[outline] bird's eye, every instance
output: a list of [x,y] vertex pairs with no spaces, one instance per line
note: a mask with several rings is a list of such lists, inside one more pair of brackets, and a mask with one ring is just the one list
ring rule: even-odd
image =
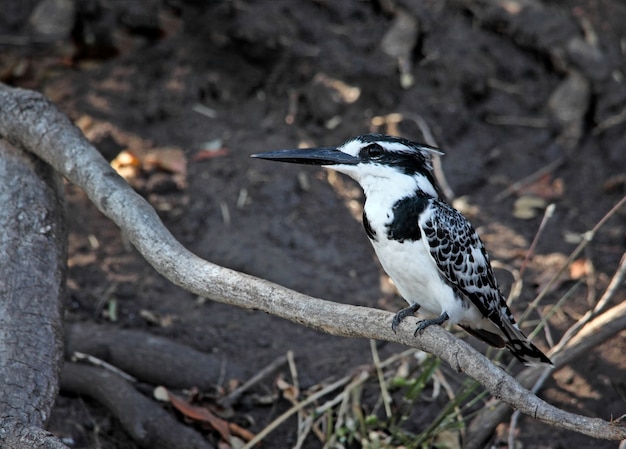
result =
[[382,146],[376,143],[374,143],[369,145],[363,149],[368,157],[371,158],[376,158],[382,156],[384,152],[384,150]]

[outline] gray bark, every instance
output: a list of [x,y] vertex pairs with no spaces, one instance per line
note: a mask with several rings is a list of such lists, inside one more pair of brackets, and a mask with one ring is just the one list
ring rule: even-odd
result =
[[66,232],[64,221],[61,180],[52,168],[34,156],[18,149],[0,138],[0,376],[0,446],[8,448],[31,448],[50,440],[51,436],[41,431],[49,417],[58,390],[58,376],[62,359],[62,306],[66,260]]

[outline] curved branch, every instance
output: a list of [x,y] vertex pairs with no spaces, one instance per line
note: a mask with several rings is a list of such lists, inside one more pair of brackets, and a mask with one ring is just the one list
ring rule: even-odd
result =
[[[586,434],[594,437],[618,440],[626,438],[626,427],[562,411],[531,394],[509,375],[467,344],[439,327],[428,327],[420,338],[414,338],[410,322],[402,324],[397,335],[391,331],[392,314],[381,310],[335,303],[307,296],[266,281],[209,263],[194,255],[177,242],[162,224],[152,207],[126,184],[65,116],[48,100],[40,94],[23,90],[0,87],[0,102],[3,106],[0,116],[0,132],[39,156],[84,190],[97,207],[120,227],[127,237],[153,267],[172,282],[193,293],[221,302],[249,309],[256,309],[338,336],[371,338],[396,342],[432,353],[449,363],[456,370],[464,372],[478,381],[497,397],[523,412],[549,424]],[[36,133],[27,124],[40,123],[45,133]]]

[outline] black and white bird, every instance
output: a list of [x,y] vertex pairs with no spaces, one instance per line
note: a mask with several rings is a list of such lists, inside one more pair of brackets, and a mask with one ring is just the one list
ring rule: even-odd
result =
[[365,194],[363,225],[383,268],[393,281],[399,292],[410,306],[395,314],[392,324],[394,332],[402,320],[421,309],[435,318],[418,321],[415,335],[431,325],[440,325],[446,322],[459,325],[469,333],[495,347],[505,347],[520,361],[526,364],[552,363],[522,332],[515,321],[495,278],[486,249],[478,235],[466,218],[446,202],[433,173],[431,156],[440,150],[401,138],[377,134],[367,134],[351,139],[337,147],[284,150],[255,154],[251,157],[285,162],[319,165],[348,175],[360,184]]

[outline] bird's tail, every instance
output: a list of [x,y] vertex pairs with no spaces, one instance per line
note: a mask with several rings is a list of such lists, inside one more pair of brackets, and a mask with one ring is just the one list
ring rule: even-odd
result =
[[503,320],[501,329],[505,335],[504,342],[506,347],[518,360],[526,365],[546,364],[553,365],[552,361],[538,348],[528,339],[515,323],[505,319]]

